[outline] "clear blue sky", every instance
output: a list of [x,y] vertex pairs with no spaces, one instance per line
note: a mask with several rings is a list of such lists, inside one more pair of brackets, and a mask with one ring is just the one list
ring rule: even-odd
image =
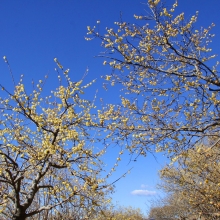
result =
[[[121,11],[124,21],[136,22],[133,18],[133,14],[137,14],[144,15],[146,7],[140,2],[147,2],[143,0],[49,0],[2,0],[0,10],[0,57],[7,56],[14,74],[16,81],[18,81],[20,75],[24,74],[25,78],[25,82],[29,83],[33,79],[38,80],[48,73],[50,76],[50,86],[53,85],[53,77],[55,64],[52,58],[57,57],[65,68],[70,68],[72,80],[77,80],[81,78],[87,67],[89,67],[89,74],[86,80],[97,78],[98,80],[94,87],[95,92],[96,87],[100,87],[99,92],[99,96],[104,98],[109,103],[118,99],[119,93],[107,93],[99,86],[102,82],[99,76],[110,73],[111,70],[107,67],[102,66],[103,59],[93,57],[103,50],[100,46],[100,41],[95,40],[91,41],[85,41],[85,36],[87,31],[86,27],[96,25],[96,21],[100,19],[99,29],[103,34],[105,27],[114,27],[114,22],[119,20]],[[113,196],[114,201],[118,201],[122,205],[140,207],[144,212],[147,208],[149,196],[143,195],[133,195],[131,192],[135,190],[145,190],[157,192],[155,186],[158,181],[157,172],[165,163],[165,159],[162,155],[158,156],[158,162],[150,155],[146,158],[141,158],[135,163],[127,165],[129,161],[129,157],[125,157],[118,171],[114,176],[116,178],[131,167],[134,167],[131,174],[119,181],[116,185],[116,192]],[[178,12],[184,11],[187,18],[199,10],[199,16],[198,25],[206,27],[213,22],[217,24],[213,32],[216,36],[213,45],[213,49],[216,54],[219,50],[220,24],[219,20],[220,0],[179,0]],[[4,62],[0,60],[0,83],[9,87],[13,85],[12,84],[7,67]],[[111,162],[115,155],[110,155],[106,162]],[[167,4],[173,4],[174,0],[166,0]],[[87,98],[92,98],[95,93],[91,93]],[[143,193],[148,191],[138,191]]]

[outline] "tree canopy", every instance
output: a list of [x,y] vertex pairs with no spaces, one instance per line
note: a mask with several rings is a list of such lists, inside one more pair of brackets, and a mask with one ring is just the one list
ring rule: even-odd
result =
[[[183,13],[176,14],[177,0],[170,8],[159,0],[148,0],[147,5],[149,9],[146,15],[134,15],[135,20],[134,24],[123,21],[115,22],[115,28],[106,28],[104,35],[95,28],[87,27],[89,36],[99,39],[105,51],[98,56],[104,59],[103,65],[109,65],[112,72],[104,77],[106,90],[109,86],[120,85],[120,103],[103,105],[96,110],[95,100],[87,100],[84,95],[84,90],[96,81],[83,85],[83,79],[77,82],[70,80],[69,69],[65,70],[56,57],[54,60],[58,67],[58,85],[50,95],[46,94],[45,88],[47,77],[34,85],[32,89],[24,84],[21,76],[20,83],[15,83],[12,75],[13,88],[8,88],[0,84],[1,91],[0,104],[1,113],[0,122],[0,214],[1,218],[18,220],[42,214],[46,218],[68,218],[76,212],[81,213],[84,218],[101,218],[106,215],[113,219],[126,218],[131,214],[128,209],[114,212],[102,208],[109,203],[109,194],[113,189],[107,180],[114,170],[120,160],[124,150],[128,150],[130,154],[144,155],[148,152],[163,152],[175,163],[161,170],[161,176],[164,181],[166,190],[173,193],[173,200],[161,209],[155,208],[152,212],[159,214],[166,212],[170,219],[173,214],[173,201],[177,202],[177,195],[181,197],[185,204],[206,216],[220,211],[219,196],[219,152],[218,148],[220,139],[219,97],[220,85],[218,62],[209,45],[215,35],[210,32],[215,25],[211,24],[206,28],[196,26],[198,11],[188,20]],[[104,171],[102,157],[112,142],[118,147],[118,157],[112,170],[108,172]],[[133,217],[140,220],[142,216],[137,210],[133,210]],[[73,208],[72,212],[65,213],[65,217],[59,212]],[[11,72],[7,58],[3,57]],[[178,212],[179,216],[185,217],[185,213]],[[95,215],[100,210],[102,216]],[[182,208],[182,203],[178,200],[179,204]]]
[[[115,28],[107,28],[105,33],[103,34],[95,28],[88,27],[88,33],[94,38],[100,39],[104,52],[98,55],[104,59],[103,64],[111,67],[112,73],[104,77],[111,85],[120,84],[124,92],[121,93],[121,105],[116,107],[114,118],[117,114],[117,122],[115,128],[125,140],[130,140],[127,147],[133,152],[136,150],[143,155],[145,151],[156,149],[156,151],[165,151],[172,155],[178,154],[183,151],[205,141],[207,137],[212,136],[216,141],[215,146],[219,141],[219,91],[220,84],[218,67],[219,62],[215,60],[215,55],[209,45],[215,34],[210,34],[213,24],[206,28],[196,26],[198,11],[189,19],[185,18],[184,12],[180,14],[176,14],[177,0],[169,9],[164,3],[159,0],[148,0],[149,13],[143,16],[133,15],[137,22],[133,24],[125,21],[115,22]],[[102,117],[106,118],[104,112]]]
[[[22,76],[19,83],[14,85],[14,89],[9,89],[0,84],[2,91],[0,102],[1,113],[0,138],[0,159],[1,207],[0,212],[7,219],[25,219],[34,215],[47,212],[53,209],[59,212],[59,208],[68,203],[73,208],[80,210],[85,208],[87,217],[95,211],[95,209],[109,201],[108,195],[112,190],[111,185],[106,183],[106,178],[110,176],[114,169],[106,173],[103,172],[103,166],[102,155],[105,154],[107,145],[102,141],[97,147],[96,144],[100,142],[100,138],[96,134],[103,130],[99,119],[94,101],[89,101],[83,98],[84,90],[95,81],[85,85],[81,85],[84,81],[74,82],[69,78],[68,69],[64,71],[62,66],[56,58],[55,61],[61,72],[58,70],[58,82],[59,86],[53,91],[51,95],[46,96],[44,90],[47,77],[33,86],[33,90],[29,93],[30,87],[26,88],[22,81]],[[9,65],[7,58],[4,57],[5,62]]]
[[[179,6],[177,0],[170,8],[159,0],[148,0],[147,5],[149,9],[145,15],[134,15],[136,23],[129,23],[125,21],[115,22],[115,28],[107,28],[104,34],[95,28],[88,27],[88,33],[94,38],[99,39],[104,50],[99,56],[104,59],[103,65],[109,65],[112,70],[111,74],[104,76],[107,82],[112,85],[120,84],[122,88],[121,97],[121,104],[115,106],[115,115],[117,115],[115,130],[115,134],[121,133],[121,139],[126,140],[128,150],[132,153],[136,152],[144,155],[149,151],[163,152],[174,162],[174,166],[168,166],[161,171],[162,179],[166,182],[165,187],[168,191],[179,194],[193,210],[211,218],[219,213],[218,182],[218,165],[219,155],[218,151],[220,138],[219,133],[220,124],[219,115],[220,92],[219,64],[210,47],[211,40],[215,35],[211,33],[214,23],[207,27],[198,27],[196,23],[199,13],[195,12],[188,20],[184,13],[177,14],[175,9]],[[171,206],[162,207],[162,211],[168,210]],[[182,164],[176,167],[176,163]]]
[[219,195],[220,197],[219,190],[220,185],[219,180],[220,171],[219,173],[219,148],[218,146],[214,148],[202,145],[195,148],[197,149],[191,149],[177,160],[178,165],[172,164],[163,168],[160,172],[162,182],[160,186],[162,188],[166,191],[170,193],[179,194],[179,196],[185,203],[190,213],[199,213],[207,219],[212,219],[217,216],[219,216],[220,210]]

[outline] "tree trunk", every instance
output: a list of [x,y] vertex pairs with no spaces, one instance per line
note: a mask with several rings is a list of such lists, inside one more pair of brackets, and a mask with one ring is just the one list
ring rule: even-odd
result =
[[20,215],[19,216],[15,216],[14,215],[13,220],[25,220],[26,219],[26,215]]
[[16,213],[14,214],[12,219],[15,220],[24,220],[28,217],[27,216],[25,212],[25,210],[21,205],[18,209],[17,207]]

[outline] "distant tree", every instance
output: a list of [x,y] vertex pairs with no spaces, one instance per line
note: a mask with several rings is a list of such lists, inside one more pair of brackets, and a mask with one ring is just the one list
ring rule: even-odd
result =
[[120,206],[115,209],[114,207],[110,206],[108,206],[107,209],[102,211],[100,215],[93,219],[92,217],[92,220],[144,220],[144,216],[140,209],[137,209],[132,207],[128,207]]
[[[92,83],[82,86],[82,80],[78,82],[72,82],[69,77],[68,70],[64,70],[56,58],[55,61],[63,73],[58,72],[58,79],[59,85],[49,96],[45,96],[45,80],[40,80],[29,94],[31,87],[24,85],[21,78],[19,83],[14,85],[13,89],[4,87],[4,85],[0,85],[2,90],[0,100],[1,115],[0,120],[0,184],[1,188],[0,199],[0,218],[4,219],[23,220],[38,215],[45,219],[50,219],[56,215],[59,220],[59,213],[73,209],[80,213],[86,213],[85,216],[89,217],[93,212],[98,211],[102,205],[108,202],[108,196],[112,189],[106,182],[106,178],[113,172],[103,174],[103,168],[102,155],[105,154],[107,145],[103,142],[108,140],[102,132],[102,136],[95,136],[104,129],[100,123],[100,119],[96,113],[94,102],[83,98],[84,90]],[[9,65],[6,57],[4,57],[5,62]],[[94,145],[99,142],[99,147]],[[105,131],[106,135],[110,133]]]
[[167,166],[160,171],[161,177],[162,182],[160,186],[166,191],[170,193],[178,194],[180,198],[184,201],[191,213],[199,213],[207,219],[212,219],[216,218],[220,216],[220,196],[219,189],[220,185],[219,181],[220,177],[220,166],[219,157],[220,155],[219,146],[215,147],[208,147],[201,145],[193,149],[188,150],[187,153],[182,154],[179,158],[175,158],[177,164]]
[[[148,0],[147,4],[149,8],[147,15],[134,15],[138,23],[132,24],[125,21],[115,22],[116,28],[106,28],[106,33],[102,34],[94,28],[88,27],[88,33],[93,37],[88,39],[97,38],[101,40],[104,51],[100,56],[105,58],[103,65],[109,65],[112,69],[112,73],[104,77],[111,85],[120,84],[124,92],[121,93],[121,105],[116,107],[112,117],[115,118],[115,133],[120,133],[122,139],[127,141],[127,147],[132,152],[138,151],[139,154],[145,154],[147,150],[166,151],[171,155],[178,154],[185,150],[193,147],[199,143],[202,143],[209,136],[215,137],[216,141],[215,146],[220,140],[220,122],[219,113],[220,93],[219,62],[214,60],[215,57],[208,46],[214,35],[210,34],[213,24],[206,28],[200,28],[195,26],[199,12],[187,19],[184,13],[176,14],[175,10],[178,5],[177,1],[170,7],[165,6],[160,0]],[[102,117],[105,119],[105,112]]]
[[188,204],[185,200],[180,193],[174,192],[168,194],[163,198],[157,198],[152,200],[154,201],[151,201],[151,205],[148,217],[156,220],[169,219],[169,220],[176,219],[181,220],[185,220],[189,218],[187,217],[193,216],[194,213],[193,212],[192,213]]
[[161,220],[167,219],[171,220],[175,220],[177,219],[174,214],[172,209],[174,208],[170,206],[163,206],[161,207],[152,207],[150,211],[149,217],[150,219]]

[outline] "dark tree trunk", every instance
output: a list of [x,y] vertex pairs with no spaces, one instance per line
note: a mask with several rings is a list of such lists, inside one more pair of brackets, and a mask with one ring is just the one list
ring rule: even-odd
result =
[[19,216],[15,216],[14,215],[13,220],[25,220],[26,219],[26,215],[20,215]]
[[17,208],[16,212],[13,216],[12,220],[24,220],[28,217],[27,216],[25,212],[25,209],[21,206],[18,208]]

